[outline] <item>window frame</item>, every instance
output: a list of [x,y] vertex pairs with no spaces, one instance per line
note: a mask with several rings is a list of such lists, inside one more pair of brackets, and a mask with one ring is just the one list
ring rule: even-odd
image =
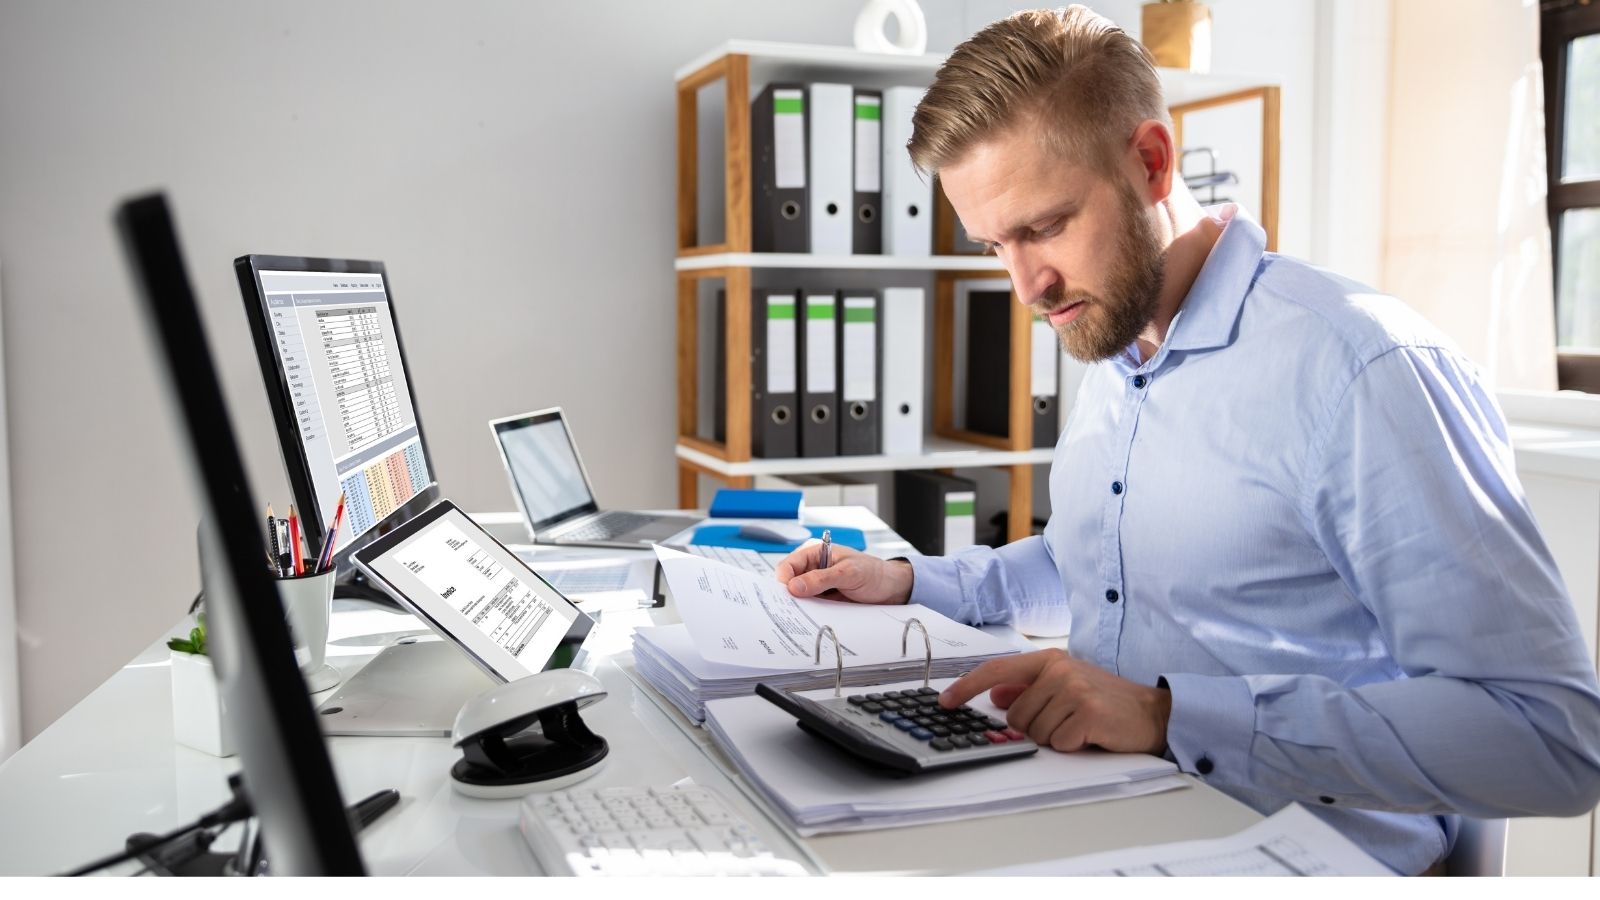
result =
[[[1565,91],[1568,45],[1578,38],[1600,33],[1600,2],[1580,2],[1576,0],[1543,0],[1540,11],[1540,53],[1544,77],[1545,121],[1547,160],[1547,206],[1551,239],[1553,298],[1551,313],[1559,328],[1560,227],[1562,214],[1570,210],[1600,207],[1600,177],[1572,182],[1562,182],[1565,129]],[[1600,352],[1568,352],[1557,349],[1558,388],[1600,393]]]

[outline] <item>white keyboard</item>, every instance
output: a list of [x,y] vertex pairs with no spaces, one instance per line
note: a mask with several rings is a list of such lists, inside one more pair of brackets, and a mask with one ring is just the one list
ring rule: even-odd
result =
[[520,830],[544,871],[550,875],[610,875],[633,876],[676,875],[702,876],[721,875],[788,876],[807,874],[798,863],[773,856],[748,823],[736,815],[716,793],[696,785],[660,788],[624,787],[570,790],[530,795],[521,805]]
[[685,552],[728,564],[735,567],[760,574],[772,574],[776,567],[764,556],[755,550],[717,546],[695,545],[691,544],[680,548]]

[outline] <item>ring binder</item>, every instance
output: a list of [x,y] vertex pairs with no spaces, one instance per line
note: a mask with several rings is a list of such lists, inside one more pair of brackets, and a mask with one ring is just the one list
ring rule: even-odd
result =
[[931,647],[931,640],[925,626],[917,618],[913,617],[906,620],[902,636],[902,646],[901,653],[902,657],[906,655],[908,638],[911,628],[914,624],[923,635],[925,644],[924,687],[929,687],[931,679],[931,672],[933,659]]
[[820,658],[823,636],[832,637],[836,660],[835,698],[842,696],[843,669],[842,662],[842,649],[838,639],[831,626],[823,626],[818,633],[814,650],[814,664],[820,664]]

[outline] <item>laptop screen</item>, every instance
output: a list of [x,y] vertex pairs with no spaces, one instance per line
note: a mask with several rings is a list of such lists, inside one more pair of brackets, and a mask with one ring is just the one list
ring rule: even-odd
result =
[[571,517],[597,511],[597,507],[580,464],[575,447],[560,410],[493,422],[494,430],[523,509],[534,532]]

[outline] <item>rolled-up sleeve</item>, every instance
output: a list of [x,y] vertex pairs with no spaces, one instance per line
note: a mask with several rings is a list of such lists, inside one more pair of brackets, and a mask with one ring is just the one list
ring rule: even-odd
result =
[[984,546],[971,547],[947,557],[909,557],[914,576],[910,603],[923,604],[955,620],[975,625],[1012,624],[1034,634],[1064,634],[1069,621],[1064,586],[1047,542],[1041,536],[1032,536],[997,549]]
[[1374,618],[1399,669],[1393,679],[1352,685],[1315,675],[1165,676],[1174,694],[1168,746],[1187,771],[1206,770],[1209,783],[1247,788],[1302,801],[1424,813],[1456,812],[1477,817],[1581,814],[1600,802],[1600,700],[1593,663],[1559,573],[1523,498],[1503,418],[1466,363],[1442,349],[1400,347],[1381,354],[1353,375],[1311,452],[1302,506],[1307,525],[1352,595]]

